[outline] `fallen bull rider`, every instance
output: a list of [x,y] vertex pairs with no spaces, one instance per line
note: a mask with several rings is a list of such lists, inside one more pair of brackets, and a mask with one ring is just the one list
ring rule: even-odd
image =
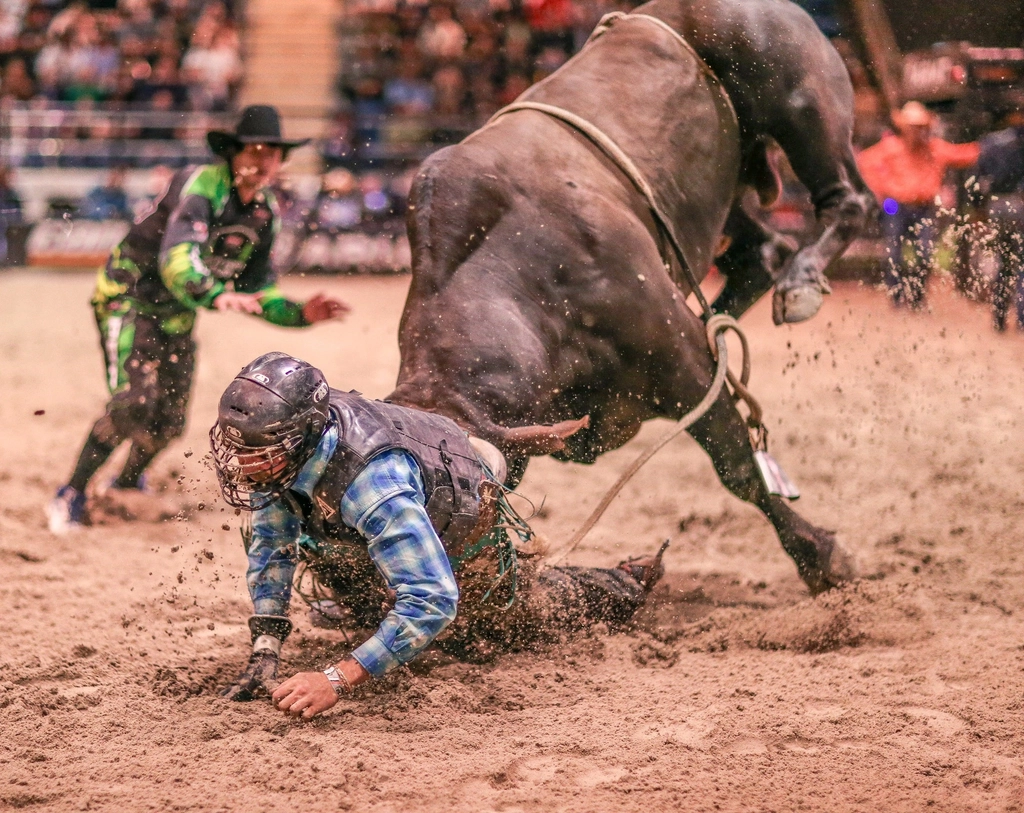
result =
[[[255,614],[248,620],[254,648],[245,669],[223,696],[243,702],[268,689],[278,709],[308,719],[334,706],[340,695],[415,658],[435,640],[445,648],[514,646],[587,628],[597,622],[622,623],[632,617],[662,574],[661,554],[623,562],[615,568],[546,567],[517,548],[531,541],[533,533],[504,498],[505,459],[495,447],[467,434],[446,417],[331,389],[319,369],[283,353],[269,353],[247,364],[224,392],[210,439],[221,489],[228,503],[251,512],[247,580]],[[314,620],[378,630],[340,662],[320,672],[301,672],[276,685],[281,647],[293,627],[287,615],[296,569],[304,565],[314,587]],[[564,439],[586,423],[571,421],[550,427],[550,432]]]

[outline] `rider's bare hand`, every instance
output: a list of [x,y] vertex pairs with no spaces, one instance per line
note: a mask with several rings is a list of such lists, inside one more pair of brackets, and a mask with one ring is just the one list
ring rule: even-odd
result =
[[[272,693],[272,698],[276,707],[289,715],[309,719],[331,708],[337,703],[338,696],[326,675],[321,672],[300,672],[279,685]],[[335,666],[344,677],[346,684],[351,688],[369,679],[370,675],[358,662],[350,657]]]
[[308,719],[333,707],[337,702],[338,697],[328,678],[321,672],[300,672],[286,680],[273,692],[272,697],[276,707],[290,715]]

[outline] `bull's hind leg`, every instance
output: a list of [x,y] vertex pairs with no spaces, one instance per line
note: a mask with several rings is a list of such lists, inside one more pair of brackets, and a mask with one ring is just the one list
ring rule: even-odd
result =
[[796,250],[796,245],[791,239],[770,229],[745,210],[743,201],[736,201],[725,225],[724,232],[730,239],[729,247],[716,261],[717,268],[726,278],[725,287],[713,303],[714,310],[738,318],[771,288],[779,271]]
[[814,240],[799,251],[776,281],[773,303],[773,317],[776,324],[804,321],[814,315],[822,305],[822,296],[830,290],[824,271],[862,230],[869,214],[875,207],[874,199],[859,174],[850,143],[852,124],[852,104],[846,104],[827,90],[802,88],[789,95],[782,120],[775,122],[772,133],[786,154],[797,176],[810,192],[816,210],[817,226]]
[[758,507],[774,526],[784,549],[795,562],[799,574],[814,595],[856,577],[852,558],[841,546],[832,532],[812,525],[792,510],[784,499],[769,494],[758,472],[746,427],[727,393],[723,392],[710,411],[688,431],[709,454],[721,481],[736,496]]

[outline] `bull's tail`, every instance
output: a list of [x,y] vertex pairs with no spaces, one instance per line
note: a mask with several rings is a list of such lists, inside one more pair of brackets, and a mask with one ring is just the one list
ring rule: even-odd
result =
[[552,425],[535,425],[509,428],[499,427],[503,434],[501,446],[507,453],[516,456],[535,456],[551,454],[565,449],[565,440],[583,428],[589,427],[590,421],[589,414],[579,419],[563,421]]

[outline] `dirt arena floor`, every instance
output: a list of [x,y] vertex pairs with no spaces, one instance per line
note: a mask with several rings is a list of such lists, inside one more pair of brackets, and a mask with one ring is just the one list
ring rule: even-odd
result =
[[[218,499],[212,474],[201,463],[217,397],[242,364],[264,351],[283,349],[321,366],[335,385],[378,397],[388,392],[397,370],[396,330],[407,278],[285,280],[298,297],[326,288],[355,307],[346,322],[293,332],[237,315],[202,314],[198,379],[187,435],[159,460],[154,472],[160,498],[133,505],[98,498],[97,524],[72,537],[51,538],[42,509],[64,478],[105,396],[86,274],[3,271],[0,286],[0,807],[39,810],[338,811],[971,811],[1024,810],[1024,457],[1022,453],[1024,337],[992,334],[986,310],[934,288],[930,314],[894,314],[878,291],[843,283],[809,325],[775,328],[764,302],[744,320],[754,347],[753,391],[764,401],[775,453],[805,494],[796,506],[811,520],[835,529],[860,558],[865,579],[812,601],[765,520],[720,487],[704,454],[687,436],[671,443],[631,483],[570,561],[607,566],[671,537],[666,576],[632,630],[599,633],[568,645],[472,665],[433,655],[342,702],[318,721],[295,723],[264,702],[231,705],[216,695],[247,659],[249,607],[237,518]],[[588,467],[536,460],[520,490],[543,509],[535,524],[557,551],[629,461],[670,427],[653,423],[630,445]],[[323,666],[347,650],[342,634],[313,629],[296,599],[297,630],[285,647],[284,671]]]

